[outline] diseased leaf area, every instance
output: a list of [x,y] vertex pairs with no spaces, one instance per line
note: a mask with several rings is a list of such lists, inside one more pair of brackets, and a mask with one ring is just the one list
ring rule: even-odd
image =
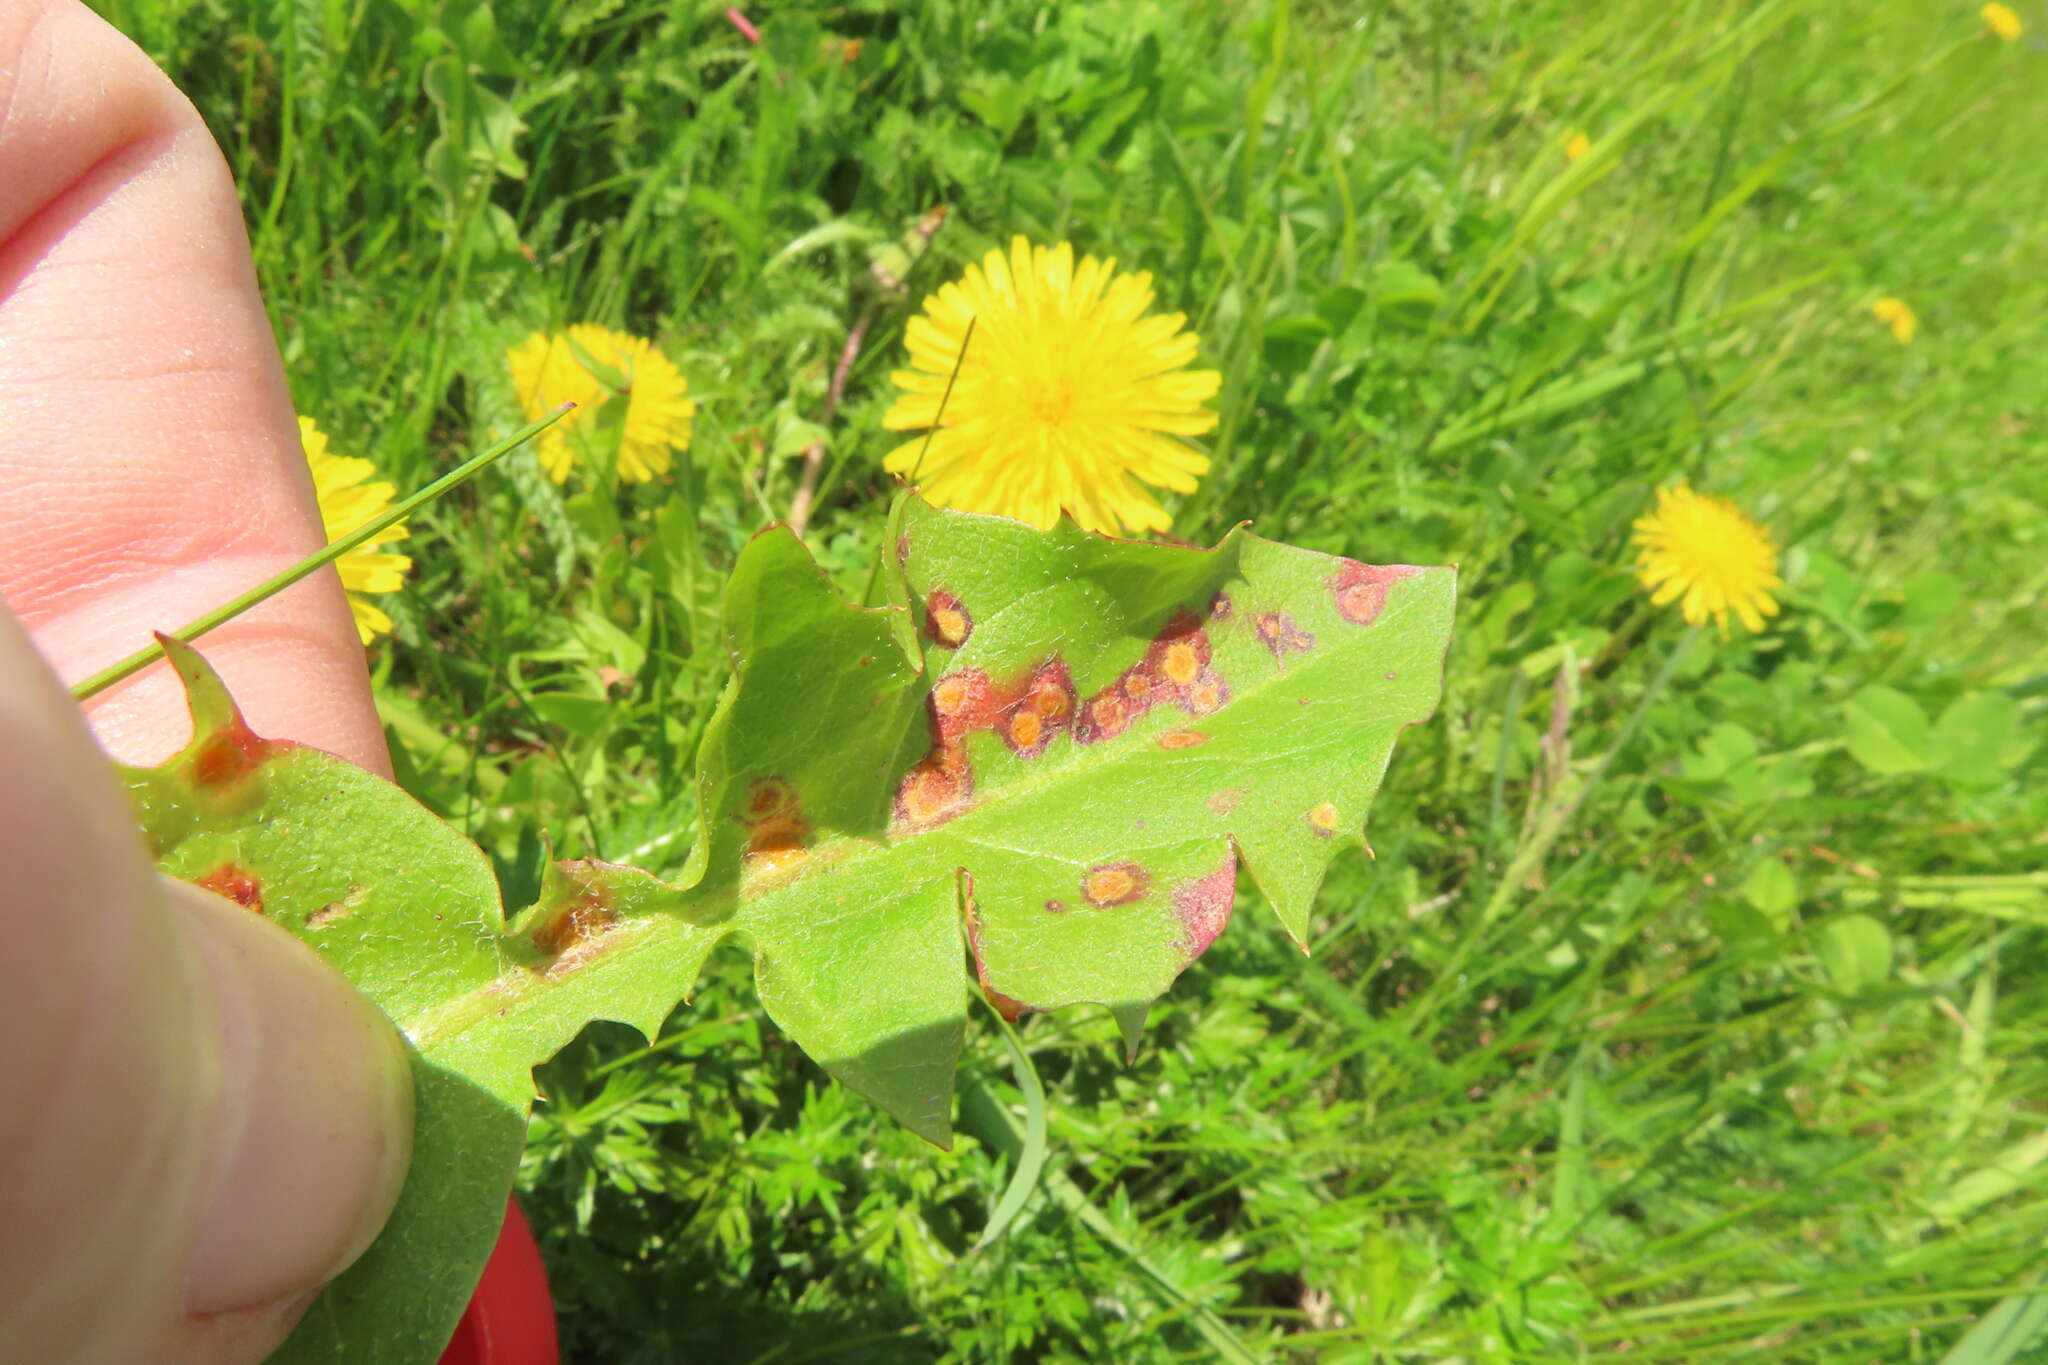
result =
[[422,1104],[415,1166],[397,1214],[373,1251],[332,1288],[287,1347],[287,1360],[428,1360],[446,1335],[491,1244],[532,1093],[531,1071],[594,1019],[622,1020],[652,1035],[720,941],[735,935],[753,951],[762,1006],[824,1068],[936,1144],[949,1141],[953,1077],[971,985],[1009,1016],[1081,1002],[1110,1005],[1133,1042],[1145,1009],[1229,924],[1241,870],[1248,871],[1300,943],[1316,888],[1337,851],[1358,842],[1397,735],[1436,706],[1456,591],[1451,569],[1379,568],[1232,533],[1213,551],[1147,544],[932,509],[913,499],[898,506],[883,609],[847,603],[788,531],[773,527],[748,545],[725,592],[725,637],[734,672],[698,754],[699,843],[678,883],[590,859],[550,864],[537,901],[509,922],[479,850],[391,785],[320,752],[253,734],[197,653],[169,645],[192,700],[196,733],[184,754],[126,778],[164,870],[218,890],[313,943],[385,1010],[411,1041]]

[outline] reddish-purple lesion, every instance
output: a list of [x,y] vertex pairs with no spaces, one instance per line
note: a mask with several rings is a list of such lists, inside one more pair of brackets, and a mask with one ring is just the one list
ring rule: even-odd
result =
[[977,982],[988,1002],[1006,1022],[1014,1023],[1032,1007],[998,990],[992,985],[981,943],[981,930],[973,876],[964,870],[961,874],[961,903],[964,928],[976,970]]
[[1227,927],[1235,897],[1237,865],[1235,845],[1226,847],[1224,860],[1216,870],[1204,876],[1175,887],[1172,896],[1173,911],[1181,926],[1180,946],[1185,962],[1193,963]]
[[1276,659],[1283,662],[1288,654],[1307,652],[1315,646],[1315,638],[1311,633],[1301,630],[1290,615],[1280,612],[1264,612],[1255,617],[1254,628],[1260,641]]
[[1370,626],[1383,611],[1390,591],[1398,583],[1422,571],[1410,565],[1376,566],[1345,559],[1327,582],[1341,616],[1354,625]]

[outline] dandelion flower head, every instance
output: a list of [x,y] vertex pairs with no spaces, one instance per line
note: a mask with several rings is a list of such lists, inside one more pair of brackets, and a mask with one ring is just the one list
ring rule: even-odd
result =
[[2013,42],[2019,39],[2024,31],[2024,26],[2017,12],[2007,5],[1993,1],[1980,7],[1980,17],[1987,30],[2004,42]]
[[1573,130],[1566,139],[1563,149],[1568,161],[1576,162],[1585,156],[1590,149],[1591,143],[1588,134],[1582,130]]
[[1889,326],[1896,340],[1901,344],[1911,344],[1917,333],[1917,316],[1911,306],[1895,296],[1877,299],[1871,306],[1871,312],[1878,321]]
[[[1180,439],[1212,431],[1218,416],[1204,405],[1222,386],[1218,371],[1189,369],[1198,346],[1181,313],[1147,315],[1155,297],[1149,273],[1116,274],[1114,259],[1075,258],[1072,245],[1034,246],[1019,236],[928,298],[906,332],[912,367],[890,376],[902,394],[883,418],[891,430],[930,430],[885,456],[886,469],[913,478],[926,498],[937,505],[1010,516],[1049,530],[1064,510],[1085,528],[1114,534],[1166,530],[1171,520],[1150,489],[1192,492],[1210,460]],[[957,362],[960,371],[949,398],[944,397]]]
[[537,332],[506,352],[519,402],[529,420],[535,420],[569,401],[577,408],[540,435],[534,444],[541,466],[557,484],[564,482],[577,456],[577,441],[588,438],[606,404],[624,399],[617,460],[618,477],[629,482],[649,481],[666,473],[672,466],[672,451],[688,447],[696,404],[687,395],[687,382],[672,362],[648,340],[593,324],[578,324],[558,333]]
[[1777,553],[1767,532],[1729,500],[1698,493],[1682,483],[1657,489],[1657,507],[1634,522],[1637,576],[1657,606],[1677,601],[1688,624],[1699,625],[1712,618],[1725,638],[1731,611],[1752,633],[1764,629],[1764,619],[1780,610],[1770,591],[1784,586],[1777,573]]
[[[396,498],[395,486],[385,481],[365,482],[377,471],[370,460],[338,455],[329,451],[328,438],[309,417],[298,417],[301,444],[311,472],[327,542],[332,544],[388,509]],[[392,631],[391,617],[360,594],[393,592],[402,588],[413,561],[407,556],[377,548],[408,537],[407,525],[400,522],[380,532],[363,545],[342,555],[336,563],[361,642],[367,646],[375,635]]]

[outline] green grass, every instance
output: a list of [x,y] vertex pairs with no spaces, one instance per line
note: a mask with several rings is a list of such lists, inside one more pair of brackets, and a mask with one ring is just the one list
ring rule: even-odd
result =
[[[2039,1295],[2048,1258],[2048,800],[2042,794],[2048,567],[2048,160],[2048,13],[2011,47],[1983,35],[1971,5],[1687,2],[1386,5],[799,3],[759,8],[756,49],[710,5],[639,0],[101,0],[197,101],[234,165],[300,410],[409,487],[517,423],[502,352],[536,327],[597,320],[658,338],[702,402],[693,451],[670,481],[620,494],[547,484],[524,455],[418,518],[418,571],[372,664],[402,780],[489,850],[516,906],[553,846],[674,871],[690,847],[689,756],[723,676],[714,601],[737,546],[788,505],[847,329],[880,307],[832,426],[811,545],[857,591],[880,530],[888,378],[918,296],[1010,233],[1061,239],[1152,271],[1225,377],[1211,478],[1181,506],[1176,532],[1199,542],[1248,517],[1266,534],[1382,562],[1460,562],[1466,599],[1439,718],[1403,743],[1373,823],[1378,857],[1332,878],[1304,962],[1254,904],[1165,1003],[1128,1067],[1103,1014],[1031,1018],[1021,1041],[1044,1091],[1051,1152],[1035,1193],[999,1241],[975,1247],[1018,1153],[1025,1094],[993,1029],[970,1039],[958,1147],[935,1153],[832,1085],[758,1015],[742,956],[729,950],[655,1045],[597,1028],[546,1069],[522,1188],[549,1257],[571,1360],[1775,1361],[2048,1359]],[[1648,609],[1629,572],[1628,528],[1658,483],[1683,475],[1754,510],[1785,546],[1786,612],[1765,635],[1721,641]],[[951,215],[902,297],[867,282],[867,252],[940,203]],[[1868,313],[1888,293],[1919,310],[1921,338],[1902,348]]]

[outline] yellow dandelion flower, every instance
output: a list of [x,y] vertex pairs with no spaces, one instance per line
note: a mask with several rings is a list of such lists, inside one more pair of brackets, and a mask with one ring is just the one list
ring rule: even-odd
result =
[[[1114,259],[1076,258],[1069,243],[1046,249],[1018,237],[930,297],[905,333],[913,368],[891,374],[903,393],[883,418],[889,430],[937,430],[896,447],[883,461],[890,471],[915,478],[925,498],[938,505],[1010,516],[1049,530],[1064,510],[1085,528],[1112,533],[1166,530],[1171,520],[1146,486],[1190,493],[1211,462],[1180,439],[1212,431],[1218,416],[1203,406],[1222,386],[1218,371],[1186,369],[1196,358],[1197,340],[1180,313],[1146,316],[1155,298],[1149,273],[1117,275]],[[958,358],[971,321],[974,330],[963,362]],[[957,360],[959,377],[939,411]]]
[[2018,14],[2008,5],[1994,1],[1980,7],[1980,18],[1988,31],[2003,41],[2013,42],[2019,39],[2024,31],[2024,26]]
[[[387,510],[397,497],[394,485],[385,481],[365,482],[377,471],[370,460],[330,453],[327,437],[308,416],[297,418],[302,447],[313,478],[326,540],[331,544]],[[392,618],[359,594],[393,592],[401,589],[412,562],[408,556],[376,548],[409,537],[407,526],[400,521],[335,561],[362,644],[368,645],[375,635],[392,631]]]
[[1582,130],[1573,130],[1566,139],[1563,146],[1564,153],[1570,162],[1576,162],[1584,157],[1590,149],[1592,143],[1587,133]]
[[1909,344],[1915,339],[1918,324],[1915,312],[1904,300],[1893,297],[1877,299],[1871,306],[1871,312],[1878,321],[1889,326],[1896,340],[1901,344]]
[[1686,622],[1698,626],[1712,617],[1725,639],[1730,611],[1752,632],[1763,630],[1765,618],[1780,611],[1770,590],[1784,586],[1777,573],[1777,555],[1768,533],[1729,500],[1697,493],[1683,483],[1657,489],[1657,508],[1634,522],[1637,576],[1657,606],[1679,600]]
[[578,407],[538,437],[534,445],[542,467],[557,484],[564,482],[577,456],[570,437],[588,438],[604,406],[621,394],[626,399],[618,446],[617,468],[620,479],[633,482],[649,481],[666,473],[672,466],[672,451],[688,448],[696,403],[687,396],[687,382],[674,364],[648,340],[592,324],[577,324],[563,333],[535,333],[506,353],[519,401],[529,420],[535,420],[569,401]]

